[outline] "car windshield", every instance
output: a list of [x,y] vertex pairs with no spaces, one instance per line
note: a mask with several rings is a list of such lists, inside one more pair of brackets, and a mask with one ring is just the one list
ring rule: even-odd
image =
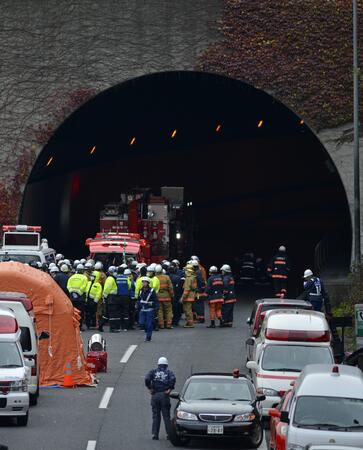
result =
[[6,253],[8,254],[1,254],[0,257],[0,261],[8,260],[16,262],[26,263],[28,264],[33,261],[40,262],[41,260],[39,256],[37,255],[21,254],[15,253],[17,254],[10,253]]
[[191,400],[215,400],[244,401],[242,400],[251,401],[251,392],[247,381],[242,379],[197,379],[191,380],[184,394],[184,398],[186,401]]
[[0,368],[21,367],[23,365],[19,350],[17,346],[14,342],[0,342]]
[[348,431],[358,429],[363,430],[363,399],[357,399],[337,397],[301,396],[297,402],[293,421],[296,426],[300,427],[324,429],[338,429],[342,428]]
[[[122,253],[95,253],[94,255],[94,259],[98,261],[102,262],[105,267],[114,266],[118,266],[124,263],[125,263],[124,254]],[[135,254],[126,253],[125,255],[126,257],[126,261],[130,258],[137,259],[137,255]]]
[[269,371],[286,371],[299,372],[308,364],[320,363],[321,364],[328,364],[333,362],[332,356],[329,347],[283,345],[269,345],[264,350],[262,362],[262,369]]

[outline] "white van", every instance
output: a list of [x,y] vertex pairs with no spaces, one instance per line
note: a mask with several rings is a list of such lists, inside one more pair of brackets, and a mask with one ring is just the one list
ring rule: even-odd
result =
[[264,416],[268,416],[268,410],[279,403],[282,395],[290,388],[292,382],[296,380],[303,369],[307,364],[318,363],[330,364],[334,362],[333,352],[330,343],[331,338],[328,324],[323,314],[315,311],[291,310],[274,310],[267,313],[261,329],[260,339],[256,346],[255,360],[247,362],[246,367],[252,371],[252,376],[258,395],[265,395],[266,399],[262,403],[262,411]]
[[36,328],[35,318],[31,301],[23,293],[11,292],[0,292],[0,312],[2,307],[7,307],[14,312],[16,318],[21,332],[20,341],[24,357],[31,362],[31,371],[29,385],[30,405],[36,405],[39,397],[39,370],[38,347],[37,329]]
[[41,227],[39,226],[15,225],[3,225],[3,244],[0,250],[0,261],[13,261],[27,263],[35,262],[48,265],[52,262],[55,262],[55,250],[48,247],[48,243],[44,238],[42,241],[40,237]]
[[0,310],[0,416],[12,417],[16,417],[18,426],[26,426],[28,421],[29,409],[29,400],[28,385],[30,370],[28,366],[31,363],[24,359],[20,343],[20,330],[15,316],[7,307]]
[[318,445],[330,444],[363,448],[363,374],[358,368],[344,365],[331,365],[315,364],[306,366],[295,384],[288,417],[281,416],[280,420],[289,423],[287,434],[286,450],[303,450],[313,444]]

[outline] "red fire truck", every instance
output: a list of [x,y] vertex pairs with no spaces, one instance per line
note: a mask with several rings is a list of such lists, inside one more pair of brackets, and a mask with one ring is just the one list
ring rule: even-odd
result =
[[103,261],[107,265],[114,264],[119,265],[130,256],[140,262],[159,262],[170,257],[171,251],[176,258],[181,255],[181,226],[183,199],[183,188],[173,187],[161,188],[161,196],[154,196],[150,189],[138,189],[128,193],[121,193],[120,202],[107,204],[100,214],[100,231],[94,239],[87,239],[86,244],[89,247],[91,258]]

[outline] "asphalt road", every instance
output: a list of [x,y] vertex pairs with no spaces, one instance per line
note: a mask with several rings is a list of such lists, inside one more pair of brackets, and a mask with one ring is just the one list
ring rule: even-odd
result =
[[[230,371],[234,368],[238,367],[245,371],[244,365],[246,358],[243,343],[247,336],[246,319],[251,311],[253,300],[269,293],[261,289],[255,289],[241,294],[235,310],[235,326],[231,329],[207,329],[205,325],[198,325],[193,329],[178,328],[154,332],[152,342],[144,343],[142,331],[130,331],[119,334],[112,334],[105,332],[109,360],[108,373],[98,375],[100,382],[96,388],[87,387],[72,389],[42,388],[38,405],[31,409],[29,422],[26,428],[17,427],[12,420],[2,419],[0,423],[0,443],[8,445],[10,450],[93,450],[127,449],[131,450],[152,449],[170,449],[174,447],[166,439],[165,431],[163,427],[158,441],[151,441],[151,420],[150,397],[144,386],[143,378],[146,372],[155,366],[159,356],[167,356],[170,366],[177,376],[176,390],[180,389],[190,373],[198,371]],[[240,448],[234,443],[229,444],[209,440],[204,442],[193,441],[188,448],[196,449],[228,449]],[[127,362],[120,362],[131,345],[137,346]],[[92,332],[84,332],[83,337],[85,346]],[[267,449],[265,441],[260,449]],[[107,408],[100,408],[102,401]],[[112,395],[107,403],[107,394]]]

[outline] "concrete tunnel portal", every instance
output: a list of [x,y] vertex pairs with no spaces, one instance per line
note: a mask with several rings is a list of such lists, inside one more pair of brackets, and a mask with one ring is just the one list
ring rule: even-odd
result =
[[143,76],[120,84],[101,93],[79,108],[57,129],[40,154],[34,166],[25,189],[19,222],[42,226],[50,245],[74,257],[86,254],[85,239],[94,236],[99,227],[99,213],[105,204],[119,199],[120,193],[136,187],[150,187],[157,191],[162,186],[185,186],[185,202],[192,201],[191,212],[195,224],[193,253],[199,254],[207,265],[233,260],[248,250],[267,259],[281,242],[287,246],[297,273],[307,266],[314,266],[317,245],[331,256],[327,259],[331,265],[347,268],[350,263],[352,234],[349,207],[340,177],[326,150],[302,119],[270,95],[245,83],[221,76],[194,72],[167,72]]

